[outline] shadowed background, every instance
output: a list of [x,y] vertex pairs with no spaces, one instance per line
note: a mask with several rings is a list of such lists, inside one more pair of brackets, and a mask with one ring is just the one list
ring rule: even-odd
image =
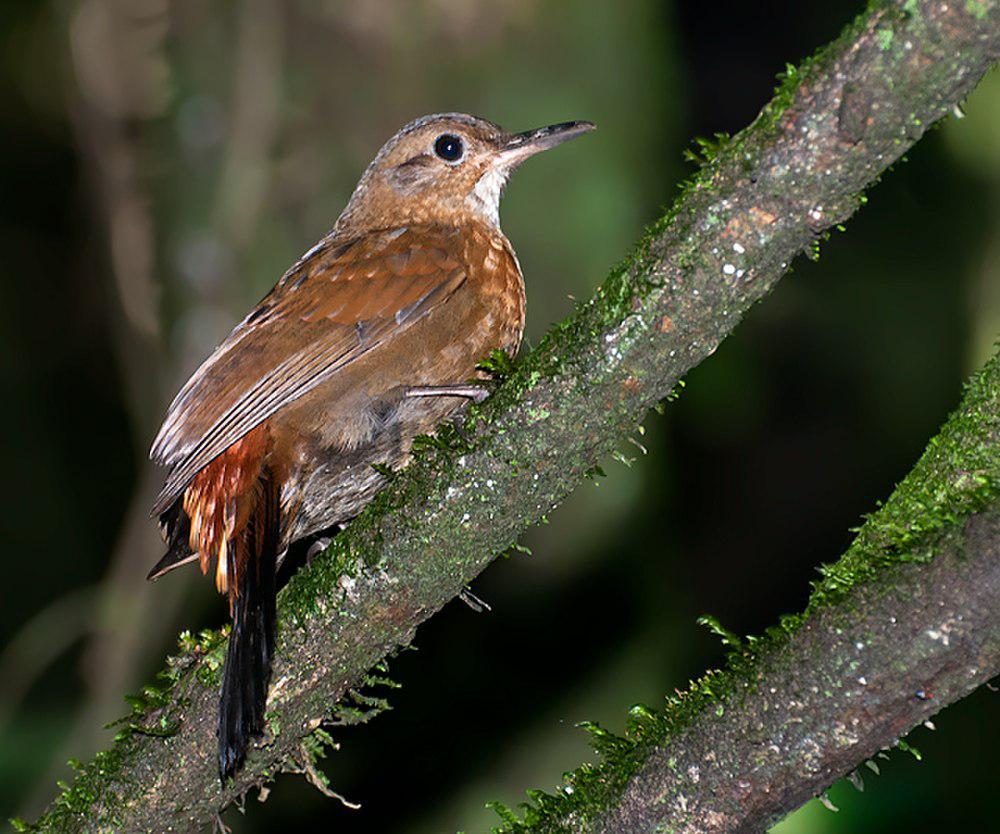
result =
[[[0,7],[0,379],[7,406],[0,411],[2,599],[0,610],[0,814],[33,816],[70,774],[67,758],[87,758],[111,738],[101,726],[127,711],[121,699],[159,670],[180,629],[221,625],[225,606],[195,570],[144,583],[161,545],[146,512],[161,478],[144,457],[167,401],[191,371],[296,257],[332,224],[371,155],[403,122],[427,112],[462,109],[519,130],[573,118],[594,119],[599,133],[529,163],[513,178],[501,213],[527,278],[529,344],[571,308],[568,296],[587,297],[692,169],[681,157],[692,136],[740,130],[769,98],[775,74],[836,36],[861,3],[544,2],[537,0],[326,1],[6,0]],[[994,72],[968,102],[968,115],[934,131],[873,191],[863,212],[808,260],[689,378],[680,400],[646,421],[647,456],[629,445],[630,469],[613,462],[523,541],[533,551],[494,564],[472,589],[494,608],[485,615],[454,602],[418,631],[415,647],[392,660],[394,712],[336,735],[343,748],[326,762],[333,788],[364,808],[351,812],[294,777],[282,777],[266,802],[225,816],[236,832],[329,828],[346,832],[483,831],[496,819],[485,801],[518,802],[527,788],[554,788],[563,772],[592,757],[578,721],[590,718],[619,731],[631,703],[654,703],[723,657],[723,648],[694,619],[709,612],[738,633],[756,632],[804,604],[816,564],[837,558],[859,520],[908,470],[1000,333],[1000,77]],[[829,793],[838,815],[814,801],[775,829],[787,834],[994,830],[998,695],[984,689],[912,735],[924,761],[894,751],[861,793],[842,782]]]

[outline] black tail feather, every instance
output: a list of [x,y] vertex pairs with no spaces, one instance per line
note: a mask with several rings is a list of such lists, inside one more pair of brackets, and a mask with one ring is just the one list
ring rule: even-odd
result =
[[[223,677],[220,704],[218,734],[219,774],[223,784],[242,767],[251,740],[263,733],[265,708],[274,648],[276,615],[276,572],[279,538],[279,491],[267,470],[261,473],[262,493],[243,533],[243,542],[232,542],[229,552],[230,576],[237,576],[237,589],[232,608],[233,623]],[[243,565],[239,567],[241,544]]]
[[197,554],[192,552],[189,544],[190,526],[189,518],[182,508],[182,500],[178,499],[170,508],[159,516],[159,523],[162,531],[164,531],[168,546],[167,552],[150,571],[147,576],[147,580],[154,580],[172,570],[197,559]]

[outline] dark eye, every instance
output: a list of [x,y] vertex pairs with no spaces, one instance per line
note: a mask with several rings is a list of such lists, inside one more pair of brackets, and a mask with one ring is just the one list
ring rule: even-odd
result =
[[437,156],[442,159],[449,162],[454,162],[461,158],[464,149],[462,141],[459,137],[449,134],[443,134],[436,139],[434,146],[434,150]]

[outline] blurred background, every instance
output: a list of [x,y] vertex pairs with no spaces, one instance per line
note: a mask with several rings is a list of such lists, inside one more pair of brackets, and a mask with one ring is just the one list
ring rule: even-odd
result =
[[[593,289],[691,172],[681,155],[693,136],[741,129],[770,97],[775,74],[833,38],[863,4],[858,0],[744,2],[492,0],[365,1],[5,0],[0,6],[0,344],[3,583],[0,617],[0,815],[35,816],[69,774],[68,757],[87,758],[111,741],[102,725],[127,711],[121,696],[152,678],[181,629],[220,625],[226,613],[210,582],[189,569],[149,587],[143,577],[162,551],[147,510],[161,478],[145,454],[169,398],[192,370],[294,259],[332,224],[371,155],[402,123],[422,113],[462,109],[519,130],[572,118],[595,119],[600,132],[526,165],[510,184],[502,215],[527,277],[529,344]],[[485,801],[519,802],[526,788],[554,788],[563,772],[593,757],[577,721],[591,718],[619,731],[633,702],[654,703],[724,657],[722,646],[694,620],[709,612],[738,633],[756,632],[803,605],[818,562],[834,560],[851,540],[849,530],[909,469],[1000,331],[1000,79],[993,73],[968,102],[967,115],[933,131],[871,194],[867,208],[779,287],[689,380],[681,400],[646,421],[649,455],[578,492],[524,541],[535,554],[499,561],[473,587],[494,609],[482,615],[454,602],[418,632],[415,647],[391,663],[402,686],[388,715],[338,735],[343,749],[326,760],[332,786],[363,809],[351,812],[294,777],[281,777],[267,802],[225,814],[234,831],[446,832],[486,830],[496,819]],[[830,793],[836,815],[815,801],[778,826],[782,834],[995,830],[999,695],[984,689],[936,718],[937,732],[914,732],[922,763],[896,751],[861,793],[841,782]]]

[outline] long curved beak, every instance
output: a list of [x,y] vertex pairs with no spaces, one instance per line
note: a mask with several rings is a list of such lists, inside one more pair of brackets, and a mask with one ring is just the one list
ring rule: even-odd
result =
[[552,125],[513,135],[499,153],[500,159],[506,167],[516,166],[529,157],[596,129],[596,125],[589,121],[573,121]]

